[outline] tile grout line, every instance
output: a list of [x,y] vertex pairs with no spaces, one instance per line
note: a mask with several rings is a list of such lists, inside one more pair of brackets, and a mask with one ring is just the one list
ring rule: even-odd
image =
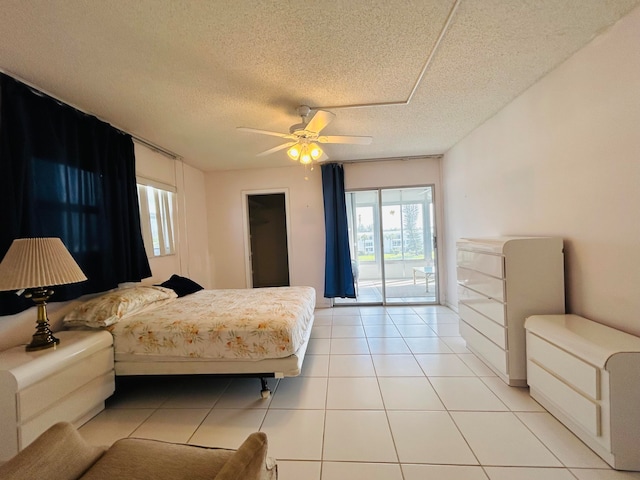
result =
[[[334,462],[341,463],[352,463],[356,464],[373,463],[378,463],[399,466],[401,477],[405,480],[405,472],[399,454],[396,439],[391,428],[388,406],[382,391],[380,379],[378,368],[373,360],[374,355],[410,355],[419,366],[424,378],[426,378],[429,385],[433,390],[435,395],[442,404],[449,418],[453,423],[477,462],[477,465],[468,465],[471,466],[479,466],[486,478],[490,478],[487,468],[500,468],[504,469],[508,468],[525,470],[538,468],[552,470],[560,470],[568,472],[571,478],[580,478],[572,470],[594,470],[611,471],[611,468],[583,467],[568,467],[556,453],[543,441],[542,437],[538,436],[517,413],[539,413],[524,409],[513,410],[510,406],[511,403],[507,404],[498,393],[489,387],[482,376],[477,373],[463,358],[457,348],[453,349],[443,339],[425,320],[420,314],[416,312],[418,316],[437,336],[423,338],[436,338],[444,343],[451,349],[453,354],[471,370],[473,374],[463,378],[478,378],[481,382],[507,409],[504,413],[511,413],[539,443],[541,443],[550,454],[559,462],[560,466],[539,466],[527,465],[515,466],[482,464],[453,417],[452,412],[480,412],[477,410],[449,410],[442,400],[441,396],[433,385],[431,377],[427,373],[422,365],[417,361],[417,356],[427,354],[417,354],[407,345],[407,338],[415,338],[413,337],[405,337],[401,331],[401,337],[369,337],[364,327],[362,313],[358,312],[360,326],[364,333],[362,337],[341,337],[339,338],[352,339],[364,338],[368,350],[368,355],[371,360],[378,390],[380,395],[385,416],[393,444],[397,462],[367,462],[355,460],[340,460]],[[325,472],[324,463],[329,461],[324,458],[326,440],[326,436],[329,390],[330,378],[346,378],[350,377],[333,377],[330,375],[332,362],[339,354],[334,352],[333,337],[333,329],[335,316],[332,313],[330,328],[328,329],[329,335],[328,357],[326,374],[327,386],[324,396],[324,411],[322,427],[322,437],[320,455],[320,460],[308,460],[283,459],[283,461],[293,461],[308,462],[312,463],[319,462],[320,472],[319,480],[324,473],[329,473],[329,471]],[[371,340],[379,338],[381,339],[396,338],[400,338],[409,351],[402,353],[380,353],[374,354],[371,350]],[[162,400],[156,407],[149,408],[139,407],[143,409],[150,411],[146,416],[128,435],[130,437],[144,425],[153,415],[168,409],[164,407],[176,396],[174,392]],[[207,417],[213,412],[220,403],[222,398],[230,389],[232,382],[228,382],[217,396],[211,407],[206,408],[207,412],[191,434],[186,443],[190,442],[196,433],[202,426]],[[279,410],[273,406],[273,397],[265,409],[265,413],[261,420],[259,430],[263,429],[267,415],[272,411]],[[386,311],[382,315],[390,320],[394,327],[398,326],[390,315]],[[281,385],[277,381],[272,397],[278,393],[278,389]],[[395,378],[407,378],[402,375],[391,375]],[[514,403],[518,407],[526,407],[526,404]],[[435,465],[437,464],[418,463],[415,465]],[[435,352],[434,355],[446,355],[439,352]],[[444,377],[457,377],[459,376],[441,375]],[[136,410],[133,408],[125,408],[124,410]],[[293,410],[307,410],[305,409],[293,408]],[[453,465],[463,466],[463,464],[450,464]],[[371,409],[355,409],[365,411]],[[357,352],[351,355],[361,354]],[[446,331],[451,331],[448,327]],[[404,313],[398,315],[404,315]]]

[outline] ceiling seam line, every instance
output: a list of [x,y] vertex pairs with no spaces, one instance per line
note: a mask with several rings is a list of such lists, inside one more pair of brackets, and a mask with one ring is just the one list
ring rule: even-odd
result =
[[383,102],[359,104],[339,105],[315,107],[310,108],[317,110],[351,109],[372,107],[395,106],[404,106],[409,105],[423,78],[430,65],[433,58],[434,58],[439,46],[447,32],[456,12],[458,7],[462,0],[455,0],[453,5],[441,30],[439,35],[434,44],[428,57],[423,66],[409,95],[406,100],[402,101]]
[[420,73],[412,91],[407,99],[406,104],[408,105],[412,99],[426,72],[439,47],[451,24],[458,7],[462,0],[456,0],[450,11],[446,21],[425,63]]

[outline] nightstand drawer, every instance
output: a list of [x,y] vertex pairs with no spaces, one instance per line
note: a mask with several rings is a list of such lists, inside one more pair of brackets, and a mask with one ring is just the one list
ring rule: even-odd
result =
[[568,353],[534,334],[528,334],[527,341],[528,358],[560,378],[565,382],[581,392],[586,396],[596,400],[600,400],[599,370],[595,367]]
[[499,346],[504,349],[507,350],[506,333],[504,326],[498,324],[470,308],[462,302],[459,306],[459,315],[463,320]]
[[527,364],[527,368],[528,382],[532,390],[535,390],[545,397],[557,407],[562,409],[564,413],[578,423],[594,436],[601,436],[600,417],[600,406],[590,399],[584,396],[531,360]]
[[57,422],[66,421],[76,424],[81,419],[94,410],[93,416],[104,407],[104,399],[114,394],[115,376],[112,371],[94,379],[79,389],[50,405],[49,408],[19,426],[20,450],[28,445],[44,431]]
[[17,405],[20,418],[25,422],[68,394],[80,388],[94,379],[113,370],[113,348],[109,347],[92,354],[86,358],[81,358],[75,363],[55,374],[45,378],[17,393],[18,400]]

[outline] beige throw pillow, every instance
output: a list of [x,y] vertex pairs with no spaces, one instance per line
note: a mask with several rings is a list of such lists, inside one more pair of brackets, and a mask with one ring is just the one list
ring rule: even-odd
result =
[[83,303],[67,314],[63,320],[65,327],[83,327],[100,328],[109,326],[128,316],[138,312],[152,305],[165,303],[176,298],[176,293],[170,289],[158,286],[138,286],[134,287],[113,290]]

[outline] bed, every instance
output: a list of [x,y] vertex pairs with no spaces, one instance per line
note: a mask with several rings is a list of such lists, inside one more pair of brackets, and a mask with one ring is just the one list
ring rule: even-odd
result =
[[113,291],[79,306],[63,319],[67,328],[101,328],[109,330],[114,337],[115,371],[117,376],[144,375],[213,374],[222,375],[249,375],[259,377],[262,383],[262,396],[267,397],[270,393],[266,378],[296,376],[300,374],[314,319],[315,291],[312,287],[277,287],[254,289],[241,289],[201,290],[178,296],[174,290],[160,286],[138,286]]

